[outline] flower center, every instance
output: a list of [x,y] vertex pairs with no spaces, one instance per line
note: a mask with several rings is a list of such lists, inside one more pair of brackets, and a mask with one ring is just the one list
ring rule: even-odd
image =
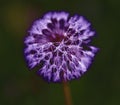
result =
[[66,37],[64,35],[60,35],[56,34],[54,39],[53,37],[51,40],[51,42],[60,42]]
[[65,36],[63,35],[56,34],[55,37],[50,38],[50,41],[53,42],[59,42],[60,43],[64,38],[65,40]]

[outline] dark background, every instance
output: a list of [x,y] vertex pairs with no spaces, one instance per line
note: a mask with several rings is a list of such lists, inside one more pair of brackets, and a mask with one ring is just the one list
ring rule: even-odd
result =
[[100,48],[99,52],[96,56],[94,61],[92,65],[86,74],[79,79],[71,81],[70,84],[72,95],[74,105],[120,105],[120,61],[119,63],[120,55],[120,42],[119,44],[120,38],[120,0],[28,0],[30,1],[20,0],[16,1],[10,0],[11,1],[5,0],[1,0],[0,3],[0,105],[64,105],[64,98],[62,86],[61,84],[48,83],[41,78],[36,75],[34,71],[30,72],[28,68],[26,67],[26,63],[23,56],[23,40],[26,35],[28,30],[34,21],[40,17],[45,13],[49,11],[63,10],[64,11],[70,12],[70,14],[79,14],[84,16],[91,22],[93,27],[97,32],[97,36],[92,43],[96,46]]

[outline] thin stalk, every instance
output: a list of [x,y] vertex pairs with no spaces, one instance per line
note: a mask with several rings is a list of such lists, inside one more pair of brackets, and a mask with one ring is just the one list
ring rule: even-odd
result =
[[70,89],[68,82],[63,80],[63,87],[65,100],[65,105],[72,105],[72,99]]

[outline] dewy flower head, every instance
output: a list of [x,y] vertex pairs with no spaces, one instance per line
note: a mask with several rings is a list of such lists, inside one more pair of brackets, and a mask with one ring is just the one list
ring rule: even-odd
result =
[[97,52],[97,48],[90,45],[91,37],[93,37],[95,33],[94,31],[91,31],[90,24],[84,17],[76,15],[72,17],[70,17],[68,13],[64,12],[49,12],[42,18],[34,22],[33,26],[32,27],[29,31],[29,35],[26,37],[24,42],[26,46],[25,51],[24,49],[25,57],[26,59],[30,68],[31,69],[39,65],[41,65],[38,71],[38,74],[43,76],[43,77],[49,81],[51,81],[55,82],[65,80],[65,81],[81,77],[82,76],[84,72],[86,72],[92,61],[96,52]]

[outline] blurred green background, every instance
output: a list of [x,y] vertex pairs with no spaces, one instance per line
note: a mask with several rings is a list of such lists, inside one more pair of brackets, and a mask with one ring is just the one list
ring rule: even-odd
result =
[[41,78],[36,75],[34,71],[29,72],[31,71],[26,67],[26,63],[23,56],[23,40],[26,35],[28,30],[34,21],[40,17],[45,13],[49,11],[61,10],[65,11],[70,12],[71,15],[76,13],[84,16],[91,22],[93,27],[97,32],[97,37],[92,41],[93,45],[100,47],[100,51],[97,55],[92,65],[88,71],[85,75],[81,77],[81,79],[71,81],[70,84],[72,95],[74,105],[120,105],[120,61],[119,63],[120,55],[120,1],[118,0],[31,0],[27,1],[23,0],[1,0],[0,3],[0,105],[64,105],[63,89],[61,84],[48,83]]

